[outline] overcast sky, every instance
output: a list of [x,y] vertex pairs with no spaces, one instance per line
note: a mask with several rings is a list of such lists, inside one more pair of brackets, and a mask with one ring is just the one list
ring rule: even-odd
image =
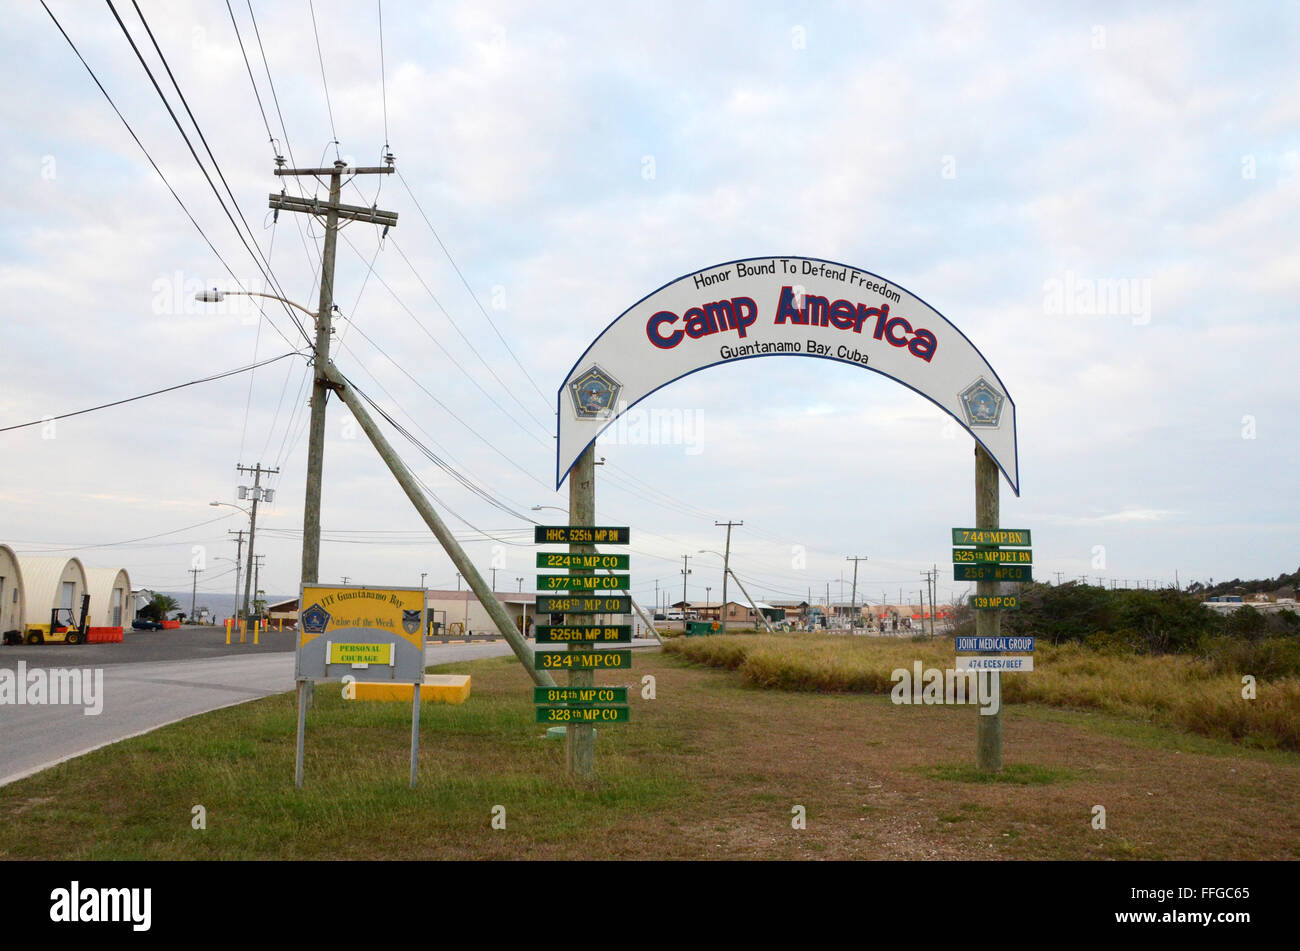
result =
[[[958,325],[996,369],[1017,406],[1022,497],[1002,486],[1002,525],[1033,530],[1035,577],[1162,581],[1272,576],[1299,566],[1297,318],[1300,283],[1300,7],[1283,4],[534,4],[383,4],[384,70],[375,5],[315,0],[328,103],[308,2],[253,2],[275,98],[245,1],[231,3],[276,146],[271,144],[225,3],[141,2],[141,9],[284,293],[314,311],[318,225],[267,209],[276,149],[307,167],[343,158],[373,166],[387,139],[403,177],[360,177],[343,200],[399,212],[399,223],[381,247],[375,226],[351,224],[339,244],[337,365],[425,444],[513,511],[560,523],[568,492],[553,492],[555,390],[586,346],[619,313],[664,282],[714,263],[761,255],[800,255],[850,263],[910,289]],[[656,584],[680,598],[682,554],[690,554],[689,598],[720,597],[719,520],[744,520],[731,539],[735,568],[757,597],[850,597],[848,555],[864,555],[857,599],[915,598],[923,570],[937,563],[941,596],[953,592],[949,528],[974,523],[972,438],[929,401],[882,376],[826,361],[776,357],[712,369],[662,389],[641,406],[681,421],[666,445],[601,443],[597,520],[632,526],[634,592],[650,603]],[[163,184],[41,6],[10,4],[0,45],[0,129],[7,144],[0,224],[0,427],[68,412],[274,357],[304,343],[280,307],[195,305],[196,288],[236,284]],[[259,513],[264,590],[291,593],[298,586],[306,441],[305,360],[295,356],[246,374],[0,437],[0,540],[20,550],[65,549],[92,564],[127,566],[137,587],[187,588],[193,558],[205,559],[199,590],[231,590],[236,510],[237,463],[279,466],[275,501]],[[454,570],[341,405],[332,400],[327,429],[321,579],[455,587]],[[55,0],[49,5],[208,238],[247,287],[266,287],[107,6]],[[533,585],[531,524],[473,495],[390,431],[481,569],[497,561],[499,590]],[[132,5],[114,4],[204,160],[205,153]],[[1088,304],[1090,287],[1128,292]]]

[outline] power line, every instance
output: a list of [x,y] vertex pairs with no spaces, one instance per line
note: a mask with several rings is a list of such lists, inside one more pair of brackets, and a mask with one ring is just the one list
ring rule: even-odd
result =
[[[303,405],[302,395],[307,381],[312,375],[312,367],[310,362],[304,369],[291,414],[287,422],[281,445],[275,460],[275,468],[281,468],[282,461],[285,457],[285,449],[288,443],[289,437],[293,430],[295,420]],[[266,457],[265,447],[261,456]],[[278,487],[280,478],[275,481]]]
[[287,353],[253,364],[135,396],[55,416],[49,416],[23,423],[0,427],[0,433],[38,425],[42,425],[51,421],[69,418],[143,399],[195,385],[225,378],[276,362],[291,356],[302,355],[298,350]]
[[[402,250],[395,239],[393,243],[394,248],[435,304],[478,360],[501,387],[542,430],[548,437],[550,433],[547,426],[529,410],[508,385],[489,364],[461,329],[459,325],[446,309]],[[434,339],[422,323],[421,328]]]
[[46,552],[55,552],[85,549],[122,547],[140,542],[147,541],[210,525],[220,521],[226,521],[234,515],[223,515],[213,519],[158,534],[115,542],[73,545],[66,545],[58,547],[27,550],[18,552],[25,554],[38,554]]
[[469,284],[445,244],[442,240],[399,169],[396,173],[424,220],[476,305],[501,342],[542,399],[544,404],[549,406],[549,398],[542,392],[525,367],[503,336]]
[[[358,366],[378,388],[413,424],[425,437],[431,443],[441,451],[448,462],[458,467],[476,481],[482,483],[483,481],[454,459],[446,448],[426,430],[420,424],[414,415],[380,382],[378,378],[365,367],[364,363],[358,357]],[[343,345],[342,349],[356,357],[357,355],[347,346]],[[380,351],[381,355],[388,359],[387,354]],[[512,504],[517,506],[520,504],[512,501]],[[400,366],[394,363],[401,370]]]
[[[243,284],[198,223],[131,126],[72,40],[47,5],[41,0],[43,7],[109,104],[163,183],[214,255],[234,281],[242,288]],[[290,347],[294,345],[272,322],[272,326]],[[267,316],[260,303],[254,302],[263,317]]]
[[[358,332],[386,359],[458,423],[513,467],[543,487],[549,487],[533,473],[521,466],[477,429],[471,426],[399,364],[382,348],[371,339],[361,328],[357,327]],[[342,344],[341,349],[356,356],[346,344]]]
[[386,94],[386,83],[382,10],[382,0],[377,0],[378,20],[379,28],[378,32],[379,36],[380,61],[381,69],[381,85],[385,142],[385,149],[389,148],[388,124]]
[[[111,0],[105,0],[123,33],[194,159],[243,245],[253,259],[256,266],[271,287],[277,290],[282,297],[286,295],[269,269],[269,264],[265,268],[261,265],[265,260],[257,241],[242,212],[199,126],[148,25],[134,0],[133,4],[186,111],[230,197],[232,202],[257,250],[256,255],[228,209],[225,202],[194,147],[166,96],[114,6]],[[280,301],[285,313],[307,341],[311,344],[311,338],[284,301]]]
[[309,7],[322,79],[327,107],[337,159],[339,155],[338,148],[338,140],[328,89],[319,35],[314,10],[314,3],[309,0]]
[[[489,534],[471,523],[444,502],[415,474],[411,473],[412,477],[424,493],[439,504],[455,518],[480,535],[503,544],[519,547],[530,547],[532,543],[517,543]],[[347,385],[370,404],[372,408],[426,456],[442,467],[441,461],[402,427],[363,391],[358,388],[344,375]],[[533,521],[527,517],[511,511],[489,497],[484,498],[493,505],[526,521]],[[464,484],[465,480],[452,470],[448,473]]]
[[251,67],[235,17],[229,0],[226,0],[226,4],[246,68],[264,124],[273,153],[278,152],[276,148],[276,141],[271,131],[265,110],[252,72]]
[[[259,459],[265,457],[275,430],[282,407],[288,384],[293,372],[293,365],[288,365],[281,391],[270,427],[268,427],[267,437],[262,451],[259,455]],[[243,457],[243,447],[241,442],[240,456]]]
[[[296,166],[296,162],[271,74],[268,61],[255,16],[250,0],[245,0],[269,86],[287,152],[291,163]],[[312,275],[312,291],[310,296],[314,296],[318,275],[320,255],[317,242],[317,254],[313,255],[308,248],[302,222],[298,216],[294,216],[295,224],[308,259]],[[295,185],[300,195],[306,197],[301,181],[293,176]],[[273,152],[277,160],[282,157],[273,148]],[[236,22],[235,29],[238,38],[239,30]],[[314,243],[318,240],[313,236]]]
[[[384,279],[381,275],[375,273],[375,278],[389,293],[398,305],[416,324],[455,368],[494,406],[519,426],[521,430],[543,446],[548,445],[539,439],[535,433],[524,427],[515,416],[498,402],[464,367],[461,362],[452,355],[411,309],[405,303],[396,292]],[[354,253],[364,261],[364,257],[351,241],[344,235],[344,240],[352,249]],[[381,349],[358,327],[358,331],[378,349]],[[354,321],[346,317],[351,325]],[[394,241],[394,247],[401,253]]]
[[408,431],[398,423],[366,393],[356,388],[357,393],[364,399],[400,433],[437,466],[461,485],[483,500],[504,512],[527,522],[535,524],[535,520],[512,509],[499,500],[486,489],[464,476],[425,446]]

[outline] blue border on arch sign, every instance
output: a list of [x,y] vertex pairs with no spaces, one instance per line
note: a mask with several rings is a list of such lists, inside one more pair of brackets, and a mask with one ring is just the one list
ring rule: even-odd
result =
[[[926,306],[967,342],[989,368],[1014,410],[1015,402],[996,370],[975,344],[952,322],[924,299],[899,283],[862,268],[833,260],[802,256],[767,255],[721,262],[683,274],[666,282],[633,303],[609,323],[592,341],[575,362],[562,381],[556,396],[557,441],[556,460],[556,491],[562,486],[569,470],[561,470],[559,441],[563,395],[566,382],[604,335],[634,308],[669,286],[690,276],[732,264],[777,259],[814,261],[846,268],[875,277],[887,284],[905,291]],[[829,360],[838,363],[851,365],[877,373],[909,389],[931,402],[959,423],[994,460],[1015,494],[1019,498],[1018,419],[1013,422],[1013,438],[1016,478],[1012,477],[979,436],[967,423],[931,397],[908,383],[872,366],[832,357],[800,352],[759,354],[712,362],[696,368],[662,383],[626,407],[622,413],[612,417],[580,451],[579,455],[596,442],[599,436],[622,415],[659,390],[694,373],[723,364],[733,364],[743,360],[771,357],[799,357]]]

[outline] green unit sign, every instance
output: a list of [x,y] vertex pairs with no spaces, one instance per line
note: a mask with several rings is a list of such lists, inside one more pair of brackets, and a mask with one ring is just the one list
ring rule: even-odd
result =
[[536,723],[552,724],[629,722],[629,708],[625,706],[585,706],[571,707],[537,706],[536,711]]
[[562,590],[595,591],[612,591],[627,590],[630,585],[630,575],[560,575],[538,574],[536,577],[539,590],[547,591]]
[[628,700],[628,686],[613,687],[598,686],[586,687],[562,686],[556,687],[534,686],[534,702],[538,704],[626,704]]
[[1004,581],[1027,582],[1032,580],[1031,565],[961,564],[955,564],[953,568],[955,581],[982,581],[997,582]]
[[536,525],[535,530],[535,544],[557,543],[574,544],[628,544],[630,540],[630,529],[626,527],[562,526],[548,526]]
[[970,563],[1015,564],[1032,564],[1032,552],[1027,549],[957,548],[953,548],[952,553],[953,564]]
[[535,651],[535,669],[544,670],[566,670],[627,669],[631,667],[632,650],[614,650],[546,651]]
[[973,595],[970,599],[970,606],[975,610],[1018,610],[1020,606],[1017,595]]
[[1026,529],[994,529],[952,528],[952,545],[963,545],[1026,547],[1031,546],[1031,532]]
[[537,552],[536,557],[536,567],[552,569],[580,569],[627,570],[630,566],[630,556],[626,554],[608,554],[553,552]]
[[534,628],[537,643],[630,643],[632,639],[632,625],[560,625],[538,624]]
[[566,595],[555,596],[538,594],[536,601],[536,613],[541,615],[558,613],[569,614],[629,614],[632,610],[630,596]]

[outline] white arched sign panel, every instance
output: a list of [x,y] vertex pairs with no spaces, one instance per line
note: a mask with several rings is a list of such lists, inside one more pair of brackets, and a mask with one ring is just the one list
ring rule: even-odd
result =
[[996,372],[960,330],[922,300],[901,287],[870,272],[834,262],[802,257],[769,257],[726,262],[677,278],[639,301],[609,324],[577,361],[557,393],[557,489],[582,451],[621,414],[666,384],[707,367],[763,356],[805,356],[840,361],[878,372],[918,392],[952,415],[990,454],[1018,496],[1019,488],[1015,406]]

